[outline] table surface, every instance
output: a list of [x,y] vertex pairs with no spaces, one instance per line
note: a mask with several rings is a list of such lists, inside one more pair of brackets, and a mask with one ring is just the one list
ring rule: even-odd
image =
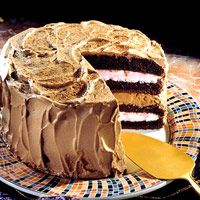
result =
[[[186,89],[196,100],[200,105],[200,59],[184,56],[171,54],[167,54],[167,58],[169,65],[169,69],[168,78],[178,85],[182,88]],[[180,180],[176,180],[167,186],[152,193],[135,198],[133,199],[179,199],[184,200],[189,198],[194,200],[199,198],[193,190],[186,181]],[[31,26],[36,27],[39,25],[35,23],[28,21],[29,22],[17,23],[14,19],[9,22],[3,22],[0,17],[0,47],[1,49],[8,38],[21,31]],[[0,200],[1,198],[1,192],[4,192],[4,198],[19,199],[26,199],[31,197],[18,192],[11,188],[1,183],[0,184]],[[195,175],[200,180],[200,154],[196,162]]]

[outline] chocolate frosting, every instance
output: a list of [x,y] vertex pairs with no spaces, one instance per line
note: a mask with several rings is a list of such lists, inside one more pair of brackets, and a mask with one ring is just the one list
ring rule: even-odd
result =
[[[72,24],[57,23],[59,24],[51,24],[41,28],[36,29],[32,28],[18,34],[8,40],[3,49],[1,55],[1,85],[3,110],[2,111],[2,131],[1,135],[12,151],[16,153],[22,161],[32,166],[47,172],[58,175],[76,178],[99,178],[122,174],[125,170],[124,153],[120,138],[119,108],[115,98],[105,83],[95,70],[82,55],[81,47],[86,47],[87,41],[89,45],[89,25]],[[90,22],[92,23],[101,25],[101,22]]]
[[32,166],[54,174],[77,178],[95,178],[106,177],[115,174],[121,175],[125,169],[124,157],[124,153],[120,139],[119,109],[115,98],[105,83],[95,70],[83,56],[89,54],[118,55],[148,59],[166,69],[166,60],[162,49],[159,44],[149,39],[139,31],[125,28],[113,25],[107,25],[101,22],[95,21],[89,21],[78,24],[67,24],[63,23],[49,24],[40,28],[31,28],[14,36],[8,40],[1,53],[1,66],[0,66],[2,101],[3,106],[2,115],[3,116],[2,123],[3,127],[2,134],[4,141],[8,144],[12,151],[16,153],[22,161],[28,163]]
[[164,85],[164,90],[158,95],[152,95],[143,93],[139,93],[123,92],[113,92],[114,95],[118,101],[120,105],[125,104],[125,105],[130,104],[137,106],[141,108],[141,107],[152,106],[157,106],[162,109],[164,110],[168,109],[166,107],[167,102],[166,101],[167,98],[166,93],[166,89]]
[[20,93],[14,86],[8,86],[3,82],[3,127],[2,131],[4,140],[10,146],[11,150],[19,156],[21,160],[39,169],[58,175],[64,175],[68,177],[81,178],[93,178],[106,177],[112,174],[121,174],[125,168],[123,158],[123,149],[119,137],[120,125],[118,119],[118,112],[116,101],[104,104],[100,103],[84,103],[76,107],[69,106],[62,109],[46,99],[37,97],[24,98],[24,94]]
[[[159,44],[147,38],[144,34],[137,30],[131,30],[119,26],[111,25],[107,25],[101,22],[95,21],[90,21],[77,24],[66,24],[64,23],[50,24],[40,28],[31,28],[11,38],[5,46],[2,53],[8,61],[8,72],[11,77],[11,75],[19,82],[26,82],[26,87],[30,86],[30,90],[43,95],[53,101],[60,103],[64,103],[75,102],[79,103],[84,101],[89,102],[91,101],[90,94],[94,94],[102,98],[98,91],[94,90],[94,87],[99,83],[99,77],[93,67],[88,63],[84,57],[87,54],[94,54],[123,55],[127,57],[137,57],[149,59],[164,68],[166,67],[166,60],[162,49]],[[110,94],[101,99],[104,101]],[[17,86],[21,87],[21,83]]]

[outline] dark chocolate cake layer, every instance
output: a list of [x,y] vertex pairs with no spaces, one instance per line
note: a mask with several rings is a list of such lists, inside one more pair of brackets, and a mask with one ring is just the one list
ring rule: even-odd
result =
[[111,69],[126,70],[130,71],[146,73],[153,74],[160,76],[164,76],[164,69],[156,63],[154,61],[142,58],[131,57],[131,58],[123,56],[119,56],[113,55],[114,56],[106,55],[91,55],[86,54],[84,56],[88,62],[89,62],[97,69]]
[[158,129],[163,127],[163,119],[162,117],[157,120],[155,121],[147,121],[135,122],[125,121],[121,121],[122,127],[124,129]]
[[152,113],[157,114],[161,116],[164,116],[164,110],[160,108],[157,106],[151,106],[141,107],[140,109],[140,107],[129,104],[128,105],[124,104],[120,104],[122,105],[119,105],[119,108],[121,112],[137,112]]
[[138,82],[134,83],[119,81],[107,80],[106,82],[109,87],[111,90],[112,91],[125,91],[141,93],[149,94],[153,95],[157,95],[161,93],[163,87],[163,83],[160,79],[156,84],[154,83],[144,83]]

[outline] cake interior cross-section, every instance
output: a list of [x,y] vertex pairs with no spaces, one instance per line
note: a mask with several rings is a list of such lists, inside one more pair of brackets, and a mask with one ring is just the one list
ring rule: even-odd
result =
[[91,56],[87,55],[86,58],[97,70],[97,72],[101,75],[108,85],[119,103],[120,115],[120,120],[124,129],[157,129],[162,128],[166,120],[166,68],[165,70],[161,67],[152,61],[134,57],[128,58],[120,56],[109,56],[105,55],[95,56]]

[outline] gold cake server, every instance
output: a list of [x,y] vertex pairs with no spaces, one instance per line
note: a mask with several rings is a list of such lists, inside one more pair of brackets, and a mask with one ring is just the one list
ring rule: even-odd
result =
[[[192,172],[196,162],[185,153],[179,149],[172,146],[166,143],[141,134],[133,133],[123,131],[122,136],[122,142],[124,146],[126,156],[130,159],[127,166],[131,168],[130,160],[147,172],[151,175],[159,179],[173,180],[174,179],[184,179],[188,180],[195,190],[200,194],[200,187],[195,181],[192,176]],[[128,171],[132,171],[129,168]]]

